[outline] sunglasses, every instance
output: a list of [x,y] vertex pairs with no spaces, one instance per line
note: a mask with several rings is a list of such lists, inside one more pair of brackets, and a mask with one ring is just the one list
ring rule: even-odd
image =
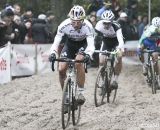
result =
[[103,26],[104,25],[108,26],[111,25],[111,22],[103,22]]

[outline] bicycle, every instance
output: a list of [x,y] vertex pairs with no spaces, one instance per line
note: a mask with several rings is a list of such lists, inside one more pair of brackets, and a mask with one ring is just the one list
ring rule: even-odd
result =
[[149,86],[151,86],[152,90],[152,94],[156,94],[156,92],[159,86],[158,85],[158,80],[159,76],[158,78],[159,75],[156,74],[155,68],[155,64],[158,64],[158,61],[159,59],[155,61],[153,56],[152,53],[155,52],[160,52],[160,50],[146,50],[148,49],[144,50],[143,49],[142,53],[147,53],[147,65],[146,63],[147,67],[147,72],[146,76],[147,80],[146,80]]
[[[78,88],[77,81],[76,77],[77,73],[75,66],[76,63],[84,63],[85,71],[87,74],[87,64],[83,62],[85,61],[83,60],[81,61],[73,59],[64,58],[60,58],[58,59],[54,59],[56,60],[52,61],[52,71],[54,71],[54,61],[63,62],[67,62],[68,64],[67,75],[67,79],[66,77],[63,89],[62,101],[61,112],[62,124],[62,128],[65,129],[69,124],[71,113],[72,111],[72,122],[74,126],[78,124],[80,119],[81,109],[81,105],[78,105],[76,99],[77,101],[78,96],[77,89]],[[66,99],[67,96],[67,101]],[[67,112],[66,110],[67,108]]]
[[105,50],[106,51],[95,50],[95,53],[100,53],[106,56],[104,65],[99,67],[96,79],[94,94],[94,96],[95,106],[97,107],[103,104],[104,104],[104,99],[107,94],[107,102],[109,103],[111,99],[113,104],[113,101],[114,103],[116,97],[117,91],[117,89],[112,90],[111,88],[111,84],[112,78],[115,74],[115,70],[114,69],[117,58],[117,52],[115,51],[110,51],[112,52]]

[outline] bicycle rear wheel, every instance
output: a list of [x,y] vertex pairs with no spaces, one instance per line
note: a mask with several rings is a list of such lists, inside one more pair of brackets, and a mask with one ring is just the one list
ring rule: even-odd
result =
[[78,105],[77,102],[76,96],[71,95],[73,96],[72,101],[72,119],[73,125],[77,125],[79,123],[81,111],[81,105]]
[[65,81],[64,88],[63,89],[62,104],[61,110],[62,124],[62,128],[65,129],[68,125],[70,120],[71,108],[71,88],[70,84],[71,86],[71,82],[70,78],[67,78]]
[[103,104],[104,104],[104,98],[106,94],[106,86],[105,85],[107,84],[104,82],[108,80],[106,80],[107,76],[105,69],[104,65],[103,67],[102,65],[99,69],[97,74],[95,86],[94,95],[95,106],[97,107]]

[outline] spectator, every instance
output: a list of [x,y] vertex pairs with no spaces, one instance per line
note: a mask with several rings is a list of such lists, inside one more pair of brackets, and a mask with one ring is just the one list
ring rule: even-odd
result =
[[112,0],[112,11],[114,14],[115,15],[115,19],[117,19],[119,17],[119,13],[121,10],[121,6],[118,0]]
[[25,11],[23,15],[22,13],[21,20],[23,21],[28,20],[32,21],[33,16],[33,12],[31,7],[27,7],[26,11]]
[[34,24],[32,26],[32,31],[31,32],[34,44],[35,43],[48,43],[49,30],[46,23],[46,15],[45,14],[41,14],[38,16],[38,20],[36,20]]
[[91,12],[95,11],[96,12],[101,8],[104,6],[103,0],[92,0],[92,3],[88,5],[90,6],[87,7],[86,15],[90,15]]
[[97,19],[96,12],[94,11],[92,12],[91,13],[88,17],[88,19],[91,23],[93,26],[94,28],[97,22]]
[[15,33],[15,35],[14,39],[11,40],[11,42],[15,44],[19,44],[20,42],[20,27],[21,21],[20,16],[16,15],[14,15],[14,18],[12,27]]
[[134,23],[130,23],[128,19],[128,15],[124,12],[121,12],[120,17],[117,21],[120,23],[122,29],[122,33],[125,39],[125,41],[133,40],[137,39],[137,30],[133,24]]
[[47,24],[46,22],[49,32],[48,36],[49,34],[48,38],[48,42],[50,43],[53,43],[55,35],[56,35],[53,31],[54,29],[53,24],[55,17],[52,12],[48,11],[47,14],[47,19],[46,20]]
[[15,36],[13,32],[12,34],[12,29],[11,24],[12,22],[10,17],[5,14],[7,13],[1,15],[0,28],[0,47],[4,46],[7,42],[13,39],[14,39]]
[[148,24],[148,18],[149,17],[145,16],[142,18],[142,22],[139,24],[138,29],[138,37],[140,38],[146,25]]
[[136,18],[132,19],[131,23],[130,24],[130,25],[132,29],[132,40],[138,40],[139,39],[138,34],[138,21]]
[[12,27],[13,26],[14,12],[14,8],[13,10],[12,5],[11,7],[10,5],[6,7],[3,11],[1,15],[1,16],[4,20],[6,24],[5,37],[6,40],[7,38],[7,41],[10,41],[14,39],[15,37],[15,33]]
[[127,8],[128,10],[128,17],[130,21],[134,18],[137,18],[138,12],[138,1],[136,0],[128,0]]
[[102,13],[106,10],[112,9],[111,8],[112,3],[109,1],[107,2],[103,2],[103,4],[104,4],[102,8],[99,9],[96,14],[97,17],[100,18]]
[[128,37],[128,33],[127,30],[128,32],[127,28],[129,28],[128,23],[129,25],[128,21],[128,17],[126,13],[125,12],[121,12],[119,19],[117,20],[120,25],[121,25],[122,33],[125,39],[125,41],[129,39]]
[[20,16],[21,14],[21,8],[19,4],[14,4],[13,6],[14,10],[14,14]]
[[31,33],[32,21],[28,19],[29,20],[25,20],[22,25],[22,31],[21,29],[22,32],[20,36],[21,36],[21,41],[26,44],[31,43],[33,43],[32,36],[31,38]]

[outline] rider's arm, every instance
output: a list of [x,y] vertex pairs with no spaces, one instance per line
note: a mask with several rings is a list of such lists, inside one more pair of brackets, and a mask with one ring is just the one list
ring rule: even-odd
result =
[[57,53],[58,51],[58,47],[62,39],[62,37],[58,35],[56,35],[54,41],[54,42],[51,47],[50,49],[50,53],[51,55],[54,51],[55,52]]
[[87,42],[87,48],[85,49],[85,53],[90,55],[91,59],[92,57],[93,52],[94,53],[95,48],[94,41],[94,37],[93,36],[89,36],[86,38]]
[[116,33],[118,41],[119,44],[117,48],[122,49],[120,50],[124,51],[124,42],[123,38],[122,29],[121,28],[117,30]]
[[91,59],[92,58],[92,54],[93,54],[95,49],[94,40],[94,29],[92,25],[91,26],[91,22],[90,24],[87,20],[85,21],[88,27],[88,30],[86,30],[86,34],[87,38],[86,36],[87,43],[87,46],[85,50],[85,53],[90,55]]
[[100,31],[103,29],[102,22],[101,21],[97,22],[97,23],[95,27],[95,42],[96,46],[101,46],[101,45],[103,38],[103,33]]
[[61,23],[58,27],[57,33],[55,37],[54,41],[50,49],[50,54],[52,54],[54,52],[58,52],[58,47],[61,41],[63,36],[64,36],[64,28],[65,24],[64,26],[65,21]]

